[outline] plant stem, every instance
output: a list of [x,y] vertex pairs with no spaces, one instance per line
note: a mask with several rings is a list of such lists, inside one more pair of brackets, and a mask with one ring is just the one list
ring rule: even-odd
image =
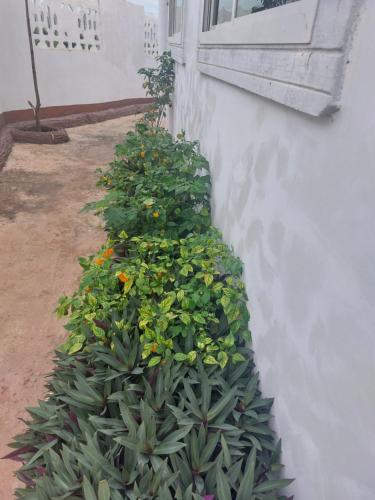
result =
[[30,52],[32,69],[33,80],[36,100],[36,104],[34,108],[33,107],[36,125],[36,130],[41,132],[40,113],[41,106],[40,97],[38,83],[36,68],[34,51],[32,35],[29,8],[28,0],[25,0],[26,14]]

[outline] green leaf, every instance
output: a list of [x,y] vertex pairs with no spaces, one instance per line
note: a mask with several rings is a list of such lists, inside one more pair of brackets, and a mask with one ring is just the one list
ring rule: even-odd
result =
[[254,489],[254,493],[260,493],[275,492],[290,485],[294,480],[290,479],[280,479],[278,480],[269,480],[262,483],[255,488]]
[[223,306],[224,312],[227,309],[230,303],[230,301],[229,297],[228,297],[224,295],[221,299],[220,301],[222,306]]
[[191,351],[187,354],[186,358],[189,363],[193,363],[196,360],[197,356],[197,352],[195,351]]
[[183,353],[177,353],[174,355],[174,359],[177,361],[182,362],[187,360],[187,355]]
[[213,280],[213,275],[209,274],[205,274],[204,277],[204,281],[207,287],[212,284]]
[[218,353],[218,360],[221,368],[224,369],[228,362],[228,356],[226,352],[222,351]]
[[149,361],[148,366],[149,367],[153,367],[159,364],[162,358],[161,356],[155,356]]
[[248,500],[251,496],[253,492],[256,460],[256,449],[252,448],[250,455],[247,461],[242,481],[241,482],[237,497],[238,500]]
[[74,354],[80,351],[83,347],[83,343],[82,342],[78,342],[74,344],[70,348],[68,352],[68,354]]
[[29,466],[33,463],[40,457],[48,450],[57,444],[58,440],[56,439],[55,439],[50,442],[42,446],[33,456],[27,463],[27,466]]
[[234,335],[230,333],[230,334],[225,337],[224,342],[224,346],[227,348],[231,348],[235,344],[235,340]]
[[209,355],[204,357],[204,363],[210,365],[214,365],[218,364],[218,362],[213,356]]
[[150,205],[148,206],[153,206],[155,204],[155,200],[152,198],[149,198],[145,199],[143,203],[145,206]]
[[206,321],[205,319],[202,315],[198,313],[194,313],[193,316],[194,321],[200,324],[206,325]]
[[161,310],[164,314],[168,312],[171,308],[176,299],[176,294],[175,292],[171,292],[166,299],[163,300],[160,304],[160,308]]
[[242,354],[238,353],[234,353],[236,354],[233,354],[232,359],[233,363],[235,364],[239,362],[243,362],[247,360],[245,358]]
[[210,421],[215,419],[227,406],[231,401],[233,402],[234,395],[237,388],[233,388],[233,389],[227,392],[211,409],[208,413],[207,415],[207,419],[210,423]]
[[180,316],[181,320],[185,325],[189,325],[191,323],[191,319],[189,314],[185,312],[183,312]]
[[87,500],[98,500],[94,490],[91,484],[87,478],[88,477],[84,476],[83,481],[83,487],[84,499]]
[[178,442],[174,443],[166,442],[164,442],[154,448],[153,453],[156,455],[169,455],[175,453],[180,450],[186,446],[186,444]]
[[224,434],[221,434],[221,445],[223,452],[224,462],[225,466],[229,469],[229,467],[232,465],[232,461],[231,456],[228,445],[225,439]]
[[166,437],[162,443],[163,444],[170,443],[168,442],[174,441],[178,441],[188,435],[191,430],[192,426],[193,425],[190,425],[186,427],[173,432]]
[[110,500],[111,495],[109,485],[107,481],[105,480],[103,480],[99,482],[98,493],[98,500]]
[[[231,491],[228,480],[227,479],[221,467],[217,467],[217,488],[218,500],[229,500],[232,498]],[[249,500],[250,497],[247,497],[247,500]]]

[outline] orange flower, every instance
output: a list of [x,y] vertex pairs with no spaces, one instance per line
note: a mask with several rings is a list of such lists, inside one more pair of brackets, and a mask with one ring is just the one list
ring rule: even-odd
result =
[[121,272],[118,276],[118,278],[121,282],[126,283],[129,281],[129,278],[125,273]]
[[158,211],[154,211],[153,214],[152,214],[155,219],[160,217],[160,212]]
[[158,345],[157,343],[153,343],[152,348],[151,346],[151,351],[152,353],[156,353],[157,351]]
[[95,261],[95,265],[96,264],[100,266],[104,264],[105,260],[104,258],[100,257],[101,258],[97,258]]
[[89,293],[92,291],[92,288],[90,287],[86,287],[85,290],[88,294]]
[[106,252],[103,253],[103,257],[106,259],[108,259],[112,256],[114,252],[113,248],[110,248],[104,251]]
[[143,160],[145,157],[145,151],[141,151],[140,154],[140,156]]

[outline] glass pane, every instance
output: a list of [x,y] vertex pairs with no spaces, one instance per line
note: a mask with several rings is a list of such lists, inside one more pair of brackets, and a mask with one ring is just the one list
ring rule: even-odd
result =
[[204,5],[204,9],[202,32],[209,31],[211,27],[211,16],[212,0],[205,0]]
[[232,17],[233,1],[235,0],[216,0],[215,5],[215,9],[213,19],[213,23],[214,25],[223,23],[229,21],[231,21]]
[[294,2],[299,0],[238,0],[237,8],[236,17],[238,17],[268,9],[281,6],[290,3]]
[[175,7],[175,28],[174,32],[177,33],[181,32],[182,30],[182,0],[176,0]]

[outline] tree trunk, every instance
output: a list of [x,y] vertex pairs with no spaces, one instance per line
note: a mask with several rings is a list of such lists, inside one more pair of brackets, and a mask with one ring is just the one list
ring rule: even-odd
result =
[[36,128],[37,131],[41,131],[40,114],[41,105],[40,98],[38,83],[36,68],[34,51],[33,40],[31,29],[31,25],[28,0],[25,0],[26,14],[27,25],[29,42],[31,61],[34,87],[35,92],[36,102],[35,106],[32,106],[34,113]]

